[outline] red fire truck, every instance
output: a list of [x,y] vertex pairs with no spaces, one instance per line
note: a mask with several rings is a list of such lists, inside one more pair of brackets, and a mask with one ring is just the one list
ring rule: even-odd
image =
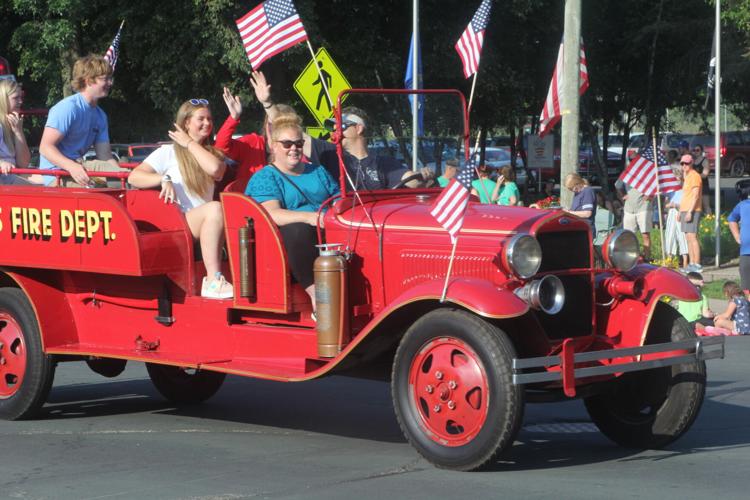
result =
[[[328,245],[316,262],[317,323],[312,319],[309,297],[291,277],[287,255],[278,230],[262,206],[242,193],[244,187],[231,184],[221,194],[225,221],[226,253],[223,268],[235,287],[234,299],[202,299],[199,280],[206,273],[182,212],[163,203],[154,190],[0,186],[0,416],[6,419],[32,418],[46,401],[57,363],[83,360],[97,373],[111,377],[120,374],[128,361],[144,363],[158,391],[176,403],[197,403],[214,395],[228,374],[297,383],[337,373],[390,379],[396,416],[409,442],[432,464],[453,470],[475,470],[509,450],[521,426],[525,403],[580,397],[601,432],[624,447],[663,447],[683,434],[696,418],[705,393],[706,359],[723,357],[723,338],[697,338],[684,319],[663,299],[698,300],[700,296],[684,277],[667,269],[640,263],[637,238],[629,231],[614,231],[597,254],[587,222],[563,212],[469,203],[456,243],[429,212],[440,190],[421,187],[371,191],[353,190],[345,173],[340,143],[341,193],[321,206],[320,244]],[[346,104],[368,110],[371,141],[437,145],[442,136],[460,144],[458,155],[468,158],[468,123],[463,96],[456,91],[422,91],[424,116],[418,135],[412,133],[408,91],[348,91]]]

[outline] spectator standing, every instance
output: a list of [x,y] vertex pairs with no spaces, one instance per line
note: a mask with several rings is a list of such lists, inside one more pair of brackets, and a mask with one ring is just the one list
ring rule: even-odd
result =
[[705,155],[703,145],[697,144],[693,147],[692,154],[694,161],[694,168],[700,175],[703,183],[702,204],[703,210],[706,215],[713,214],[712,210],[710,196],[710,176],[711,170],[709,160]]
[[478,179],[472,181],[472,187],[471,194],[479,197],[481,203],[488,204],[492,202],[492,196],[496,183],[489,178],[489,170],[486,165],[480,165],[477,169],[478,175]]
[[736,241],[740,246],[740,262],[739,266],[741,282],[740,283],[742,288],[746,294],[750,294],[750,186],[750,181],[741,181],[738,185],[738,189],[741,200],[733,209],[728,218],[729,228]]
[[[73,182],[86,187],[92,182],[86,171],[123,171],[112,155],[106,114],[98,105],[99,100],[108,96],[113,83],[112,69],[108,61],[100,56],[90,55],[77,60],[74,65],[71,84],[76,93],[60,101],[50,109],[40,145],[40,170],[47,170],[61,168],[69,172]],[[96,152],[97,161],[87,161],[84,165],[83,157],[92,145]],[[55,176],[43,176],[44,185],[51,185],[55,183]],[[112,182],[113,187],[119,186],[119,182]]]
[[690,149],[689,144],[687,140],[680,140],[678,146],[677,153],[680,158],[685,155],[690,153]]
[[685,272],[702,272],[703,268],[700,264],[700,248],[697,235],[702,211],[701,203],[702,201],[702,180],[700,174],[693,169],[693,159],[691,155],[686,154],[681,157],[680,165],[682,169],[684,181],[683,180],[682,197],[679,209],[679,220],[681,223],[681,229],[685,234],[688,245],[689,265],[682,270]]
[[643,256],[645,260],[650,260],[650,232],[653,226],[653,210],[652,197],[647,196],[636,189],[626,184],[622,180],[618,179],[615,184],[616,189],[621,198],[624,200],[623,213],[623,228],[637,233],[641,233],[643,244]]
[[[665,252],[669,257],[680,255],[680,267],[685,268],[689,265],[688,246],[684,232],[682,232],[679,221],[679,208],[682,198],[682,190],[677,190],[671,192],[666,195],[666,200],[665,207],[667,211],[664,240]],[[681,181],[682,179],[682,171],[680,170],[675,173],[676,178]]]

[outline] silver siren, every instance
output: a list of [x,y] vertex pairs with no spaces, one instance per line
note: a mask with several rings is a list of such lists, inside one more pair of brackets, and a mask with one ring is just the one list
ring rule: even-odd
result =
[[515,294],[521,299],[528,303],[533,308],[539,310],[551,315],[557,314],[562,308],[565,302],[565,291],[562,282],[557,276],[551,275],[547,275],[540,279],[532,281],[521,287],[515,290]]

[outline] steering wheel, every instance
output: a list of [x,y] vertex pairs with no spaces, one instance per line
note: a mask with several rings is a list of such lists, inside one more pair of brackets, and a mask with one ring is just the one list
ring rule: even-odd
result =
[[401,179],[401,180],[398,184],[394,185],[391,189],[398,189],[402,188],[408,183],[414,180],[423,180],[423,178],[421,173],[415,173],[413,174],[408,176],[408,177]]

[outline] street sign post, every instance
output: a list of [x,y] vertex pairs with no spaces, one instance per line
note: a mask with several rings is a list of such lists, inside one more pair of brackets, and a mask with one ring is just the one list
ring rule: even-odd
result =
[[319,124],[323,125],[324,120],[333,116],[333,107],[335,103],[329,102],[319,74],[316,68],[316,64],[320,67],[320,71],[330,92],[331,99],[335,99],[341,91],[352,88],[325,48],[320,48],[315,55],[315,60],[310,62],[295,81],[293,86]]

